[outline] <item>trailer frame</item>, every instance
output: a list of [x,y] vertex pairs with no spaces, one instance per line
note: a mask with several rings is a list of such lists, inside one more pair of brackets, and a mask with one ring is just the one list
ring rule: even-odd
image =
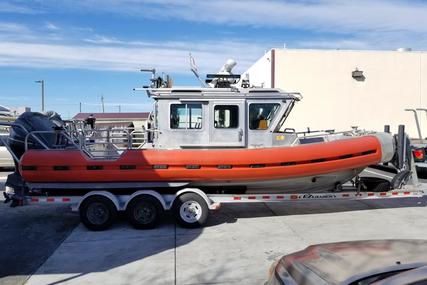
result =
[[[107,190],[94,189],[81,196],[66,195],[62,196],[50,195],[27,195],[19,197],[9,190],[4,193],[8,200],[15,200],[15,205],[69,205],[72,211],[79,212],[85,226],[93,230],[104,230],[110,227],[111,223],[104,225],[93,225],[83,219],[87,212],[82,212],[82,206],[86,202],[92,200],[100,204],[97,198],[101,197],[113,205],[113,209],[111,214],[115,216],[119,212],[124,212],[132,222],[133,218],[128,216],[132,214],[133,201],[141,200],[151,204],[156,204],[160,205],[159,213],[155,215],[157,221],[163,211],[173,211],[177,221],[184,227],[198,227],[204,225],[210,210],[218,210],[222,204],[257,203],[273,203],[315,201],[364,200],[406,198],[419,198],[427,195],[427,184],[406,184],[401,189],[379,192],[363,191],[353,186],[344,185],[342,191],[336,191],[316,193],[275,193],[253,194],[208,194],[197,188],[185,188],[177,190],[175,194],[161,194],[156,188],[139,190],[127,195],[116,195]],[[33,190],[51,187],[50,183],[39,183],[35,185],[27,183],[29,187]],[[136,228],[152,228],[157,226],[157,222],[146,227],[142,224],[137,223]],[[92,189],[93,183],[87,183],[87,189]],[[185,219],[185,210],[190,212]],[[206,218],[200,219],[202,214]],[[192,197],[186,198],[181,201],[182,197]]]

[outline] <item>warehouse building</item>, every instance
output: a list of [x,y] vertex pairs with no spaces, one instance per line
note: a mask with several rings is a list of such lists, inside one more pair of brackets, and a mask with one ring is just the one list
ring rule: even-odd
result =
[[[349,130],[353,126],[357,126],[362,129],[377,130],[383,130],[385,124],[390,124],[392,132],[397,132],[398,124],[405,124],[411,137],[418,137],[414,116],[412,112],[404,111],[408,108],[427,108],[427,52],[413,51],[409,49],[401,49],[394,51],[374,51],[271,49],[244,73],[248,74],[251,85],[278,88],[291,92],[300,92],[304,97],[302,101],[296,105],[287,122],[287,127],[294,128],[298,131],[307,130],[307,126],[312,130],[334,129],[338,130]],[[418,111],[423,138],[427,136],[427,117],[425,112]]]

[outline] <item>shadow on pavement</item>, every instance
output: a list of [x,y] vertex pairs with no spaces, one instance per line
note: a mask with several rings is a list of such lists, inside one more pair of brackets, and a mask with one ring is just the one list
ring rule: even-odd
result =
[[56,249],[71,232],[79,222],[78,216],[74,213],[71,213],[67,207],[62,206],[44,207],[37,206],[15,208],[11,208],[0,199],[0,242],[2,246],[0,257],[0,284],[22,284],[27,278],[27,276],[35,272]]
[[236,222],[240,219],[261,217],[278,216],[304,215],[334,213],[354,211],[370,210],[377,209],[415,207],[427,207],[427,197],[419,198],[412,198],[375,199],[366,200],[316,201],[298,201],[275,203],[257,203],[235,204],[225,204],[215,214],[211,215],[207,227],[223,223],[232,223]]

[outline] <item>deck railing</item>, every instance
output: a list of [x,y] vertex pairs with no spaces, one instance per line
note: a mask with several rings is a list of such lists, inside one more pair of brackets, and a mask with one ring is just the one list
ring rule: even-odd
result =
[[79,139],[81,147],[86,150],[95,158],[116,158],[121,155],[122,152],[128,149],[143,149],[147,143],[148,131],[144,129],[124,128],[107,128],[105,129],[82,130],[80,133],[80,139]]
[[[23,144],[25,151],[36,148],[51,149],[80,149],[92,159],[117,159],[125,150],[132,149],[141,149],[145,148],[148,140],[148,134],[155,130],[146,130],[142,128],[113,128],[95,129],[81,128],[76,125],[67,125],[63,128],[57,128],[51,131],[29,131],[22,125],[14,123],[1,123],[2,126],[21,129],[25,134],[24,140],[19,142]],[[19,162],[19,159],[9,146],[10,137],[5,138],[0,138],[6,146],[13,156],[15,160]]]

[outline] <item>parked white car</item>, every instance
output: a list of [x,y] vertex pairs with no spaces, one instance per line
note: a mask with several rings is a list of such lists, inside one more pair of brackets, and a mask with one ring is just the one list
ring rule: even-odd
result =
[[13,168],[15,167],[13,159],[11,155],[7,149],[3,144],[3,142],[0,138],[0,168]]

